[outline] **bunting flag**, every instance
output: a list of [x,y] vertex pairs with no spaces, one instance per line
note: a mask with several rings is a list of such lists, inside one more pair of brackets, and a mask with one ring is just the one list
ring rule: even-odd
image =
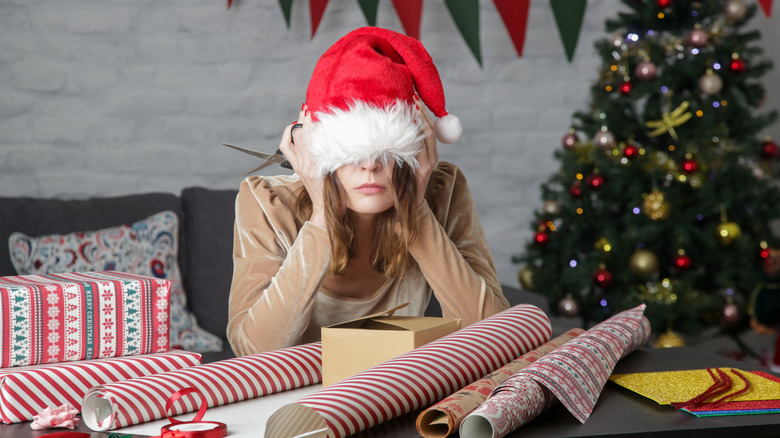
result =
[[279,3],[285,18],[286,23],[288,31],[290,28],[290,22],[291,14],[292,0],[279,0]]
[[571,62],[575,51],[586,7],[587,0],[550,0],[551,6],[565,50],[568,61]]
[[393,0],[394,7],[404,29],[406,35],[419,40],[423,0]]
[[445,0],[445,3],[452,18],[473,54],[481,67],[482,65],[479,31],[479,4],[478,0]]
[[530,0],[493,0],[496,7],[509,34],[519,58],[522,57],[526,32],[528,16],[530,5]]
[[379,0],[358,0],[359,5],[364,15],[369,26],[376,26],[376,21],[378,8],[378,4]]
[[233,0],[227,0],[227,8],[229,9],[231,7]]
[[771,17],[772,6],[773,4],[773,0],[758,0],[758,2],[763,10],[765,14],[767,17]]
[[328,0],[309,0],[310,11],[311,17],[311,38],[313,39],[322,17],[324,15],[324,11],[328,3]]

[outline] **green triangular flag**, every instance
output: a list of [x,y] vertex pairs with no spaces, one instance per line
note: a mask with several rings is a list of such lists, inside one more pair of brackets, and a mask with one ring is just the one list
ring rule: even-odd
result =
[[292,0],[279,0],[279,3],[282,9],[285,19],[288,30],[290,29],[290,20],[291,14]]
[[357,0],[365,17],[369,26],[376,26],[376,22],[378,7],[379,0]]
[[479,0],[445,0],[445,3],[455,23],[470,49],[476,58],[480,66],[482,66],[479,32]]
[[553,12],[564,47],[568,61],[571,62],[575,51],[586,7],[586,0],[550,0],[551,7]]

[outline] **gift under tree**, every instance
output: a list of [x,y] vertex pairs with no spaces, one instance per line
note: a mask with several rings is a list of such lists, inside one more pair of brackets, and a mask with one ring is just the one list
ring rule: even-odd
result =
[[590,108],[574,113],[572,125],[555,154],[561,168],[541,186],[542,207],[535,212],[532,241],[512,261],[522,265],[519,274],[522,286],[544,293],[559,312],[592,322],[644,302],[655,333],[672,330],[685,336],[718,327],[734,334],[748,326],[744,312],[751,293],[761,279],[763,260],[778,243],[769,226],[780,214],[780,194],[772,182],[779,145],[764,132],[777,115],[760,109],[766,95],[760,79],[772,66],[757,45],[760,33],[743,28],[756,11],[756,4],[740,0],[716,1],[665,0],[650,1],[624,0],[616,19],[606,20],[607,37],[595,43],[603,63],[592,87]]

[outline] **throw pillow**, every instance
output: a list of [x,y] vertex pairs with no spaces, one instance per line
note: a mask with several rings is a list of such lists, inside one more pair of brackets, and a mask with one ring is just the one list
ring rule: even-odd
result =
[[194,315],[188,310],[177,260],[178,246],[178,218],[173,211],[163,211],[135,223],[95,231],[77,232],[64,235],[52,235],[33,237],[17,232],[10,235],[9,246],[12,263],[19,275],[71,272],[114,270],[166,279],[172,282],[170,312],[170,347],[200,352],[221,350],[222,339],[200,328]]

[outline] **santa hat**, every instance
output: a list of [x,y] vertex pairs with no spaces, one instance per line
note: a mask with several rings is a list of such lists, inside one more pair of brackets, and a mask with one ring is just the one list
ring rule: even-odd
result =
[[317,162],[322,174],[330,173],[344,165],[358,163],[368,160],[395,160],[397,164],[406,163],[416,169],[418,165],[416,157],[423,144],[422,121],[417,118],[414,99],[415,92],[436,117],[436,135],[442,143],[453,143],[459,139],[462,129],[459,119],[446,111],[443,89],[438,72],[430,56],[419,41],[396,32],[376,27],[365,27],[354,30],[342,38],[323,54],[316,65],[308,87],[306,101],[314,122],[309,139],[309,150]]

